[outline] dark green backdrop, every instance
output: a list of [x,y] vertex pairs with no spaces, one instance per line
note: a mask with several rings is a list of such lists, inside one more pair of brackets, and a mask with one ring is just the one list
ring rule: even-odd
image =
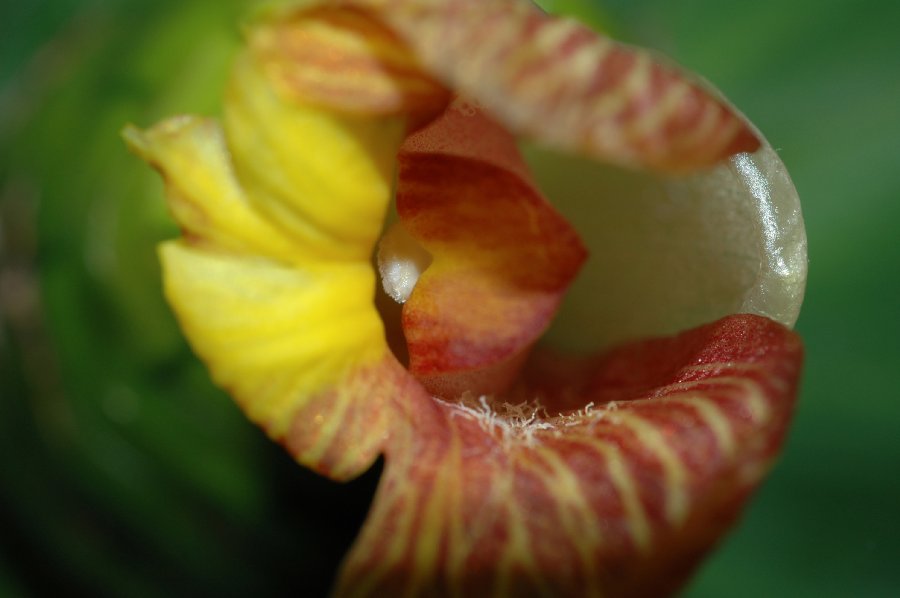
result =
[[[238,0],[189,2],[136,0],[3,0],[0,4],[0,522],[0,596],[66,593],[115,596],[322,594],[360,523],[377,479],[377,471],[348,486],[333,485],[295,466],[243,419],[225,396],[211,388],[203,369],[195,362],[161,300],[154,244],[176,234],[160,200],[161,186],[149,169],[127,154],[117,132],[128,120],[144,126],[165,115],[187,111],[214,113],[229,54],[237,42]],[[798,328],[807,343],[807,364],[796,422],[781,462],[737,528],[687,591],[687,596],[900,596],[900,257],[900,8],[888,2],[837,0],[759,0],[748,4],[707,0],[609,0],[595,7],[586,0],[543,3],[582,12],[626,39],[659,48],[716,83],[766,134],[788,165],[803,200],[810,242],[810,283]]]

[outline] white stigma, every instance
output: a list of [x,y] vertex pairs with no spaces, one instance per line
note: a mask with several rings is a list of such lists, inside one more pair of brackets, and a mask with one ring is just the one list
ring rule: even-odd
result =
[[426,269],[431,262],[431,255],[412,238],[402,225],[398,222],[393,225],[382,238],[379,245],[377,256],[378,267],[385,292],[396,301],[401,304],[406,302],[414,289],[422,272]]

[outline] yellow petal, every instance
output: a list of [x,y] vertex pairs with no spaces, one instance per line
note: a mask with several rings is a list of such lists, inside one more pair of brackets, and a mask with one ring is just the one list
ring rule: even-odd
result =
[[[391,194],[395,157],[406,126],[405,117],[350,116],[322,107],[280,87],[257,54],[249,50],[238,58],[226,97],[224,127],[209,119],[179,116],[144,132],[129,127],[125,135],[134,151],[156,166],[166,179],[171,209],[185,232],[184,238],[161,246],[165,292],[194,350],[207,364],[216,383],[230,392],[243,410],[273,438],[284,443],[299,462],[336,479],[347,479],[365,470],[384,447],[390,410],[384,404],[408,378],[387,347],[382,321],[374,305],[375,277],[371,256]],[[329,44],[328,27],[298,43]],[[328,47],[312,49],[327,54]]]
[[301,250],[316,258],[368,260],[381,227],[391,188],[395,154],[405,127],[403,118],[376,119],[343,115],[282,98],[273,87],[252,55],[246,54],[237,61],[225,105],[225,130],[239,180],[256,208],[290,233]]
[[[256,256],[228,255],[191,246],[181,240],[163,244],[160,250],[166,295],[197,354],[207,363],[215,383],[229,391],[251,419],[275,439],[284,440],[296,418],[315,420],[324,408],[317,399],[332,392],[361,371],[376,367],[388,355],[382,324],[372,304],[375,283],[373,269],[365,263],[335,263],[301,268],[282,265]],[[317,456],[339,433],[348,410],[356,409],[353,403],[366,401],[365,390],[361,393],[339,393],[329,404],[330,416],[327,422],[331,429],[296,458],[306,465],[318,469]],[[383,421],[374,421],[364,434],[372,439],[384,437]],[[356,438],[354,444],[366,443],[367,438]]]
[[239,253],[255,253],[290,262],[301,258],[289,236],[253,209],[245,193],[236,180],[220,126],[212,119],[188,116],[167,119],[144,132],[132,126],[125,130],[124,135],[132,150],[156,168],[167,182],[167,193],[170,210],[185,233],[197,243]]

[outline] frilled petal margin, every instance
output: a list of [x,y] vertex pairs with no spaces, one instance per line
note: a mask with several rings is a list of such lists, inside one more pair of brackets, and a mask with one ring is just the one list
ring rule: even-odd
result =
[[[248,31],[249,49],[238,58],[224,106],[224,124],[197,117],[172,118],[144,132],[131,127],[124,133],[132,148],[161,172],[183,238],[161,245],[165,292],[195,351],[248,415],[303,464],[335,479],[351,479],[384,453],[386,468],[371,513],[340,574],[338,595],[654,595],[674,590],[737,515],[741,504],[775,458],[792,410],[801,358],[800,341],[784,327],[763,317],[739,314],[677,336],[624,346],[600,356],[575,359],[529,350],[549,321],[585,254],[577,235],[537,192],[508,131],[616,163],[680,170],[711,164],[735,151],[759,147],[751,128],[724,103],[641,51],[623,48],[569,21],[550,18],[525,3],[508,0],[360,0],[352,2],[305,2],[263,12]],[[405,304],[401,325],[409,343],[410,369],[403,367],[387,345],[385,323],[374,305],[375,273],[371,260],[389,202],[398,160],[397,206],[401,226],[434,257]],[[459,101],[446,110],[450,88],[482,103],[490,115]]]

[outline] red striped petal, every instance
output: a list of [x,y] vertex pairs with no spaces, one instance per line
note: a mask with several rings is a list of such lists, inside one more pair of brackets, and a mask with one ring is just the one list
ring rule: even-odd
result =
[[753,128],[707,85],[648,51],[619,44],[573,20],[546,15],[529,2],[518,0],[350,0],[341,3],[367,8],[397,32],[426,68],[458,93],[478,100],[505,126],[518,135],[526,135],[563,150],[622,165],[679,171],[707,166],[739,151],[754,151],[761,145]]
[[802,356],[799,339],[787,329],[765,318],[746,315],[731,317],[674,337],[628,345],[591,361],[580,376],[544,364],[526,393],[505,398],[529,397],[541,402],[503,408],[498,399],[465,405],[435,400],[421,392],[406,396],[397,406],[414,425],[389,441],[386,468],[371,514],[342,571],[338,595],[450,595],[657,596],[676,590],[702,557],[737,517],[742,504],[775,459],[791,414]]

